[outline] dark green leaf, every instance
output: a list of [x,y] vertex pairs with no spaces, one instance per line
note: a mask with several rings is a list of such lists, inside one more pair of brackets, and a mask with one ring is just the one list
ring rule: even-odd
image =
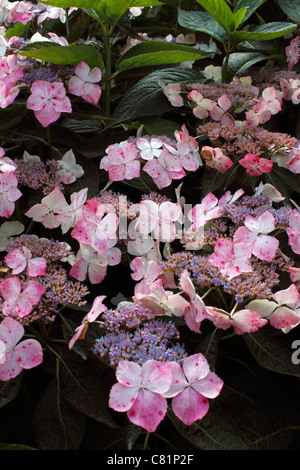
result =
[[279,5],[280,7],[283,11],[292,21],[296,23],[300,23],[300,1],[298,0],[278,0]]
[[220,42],[224,45],[226,44],[228,37],[227,33],[215,20],[208,12],[188,11],[182,10],[178,7],[178,23],[184,28],[205,33],[213,37],[216,41]]
[[190,442],[197,448],[203,450],[250,450],[251,446],[246,438],[236,427],[234,422],[232,421],[222,413],[213,408],[211,408],[203,419],[197,421],[190,426],[185,425],[176,417],[172,411],[168,411],[168,417],[179,432]]
[[291,347],[283,340],[282,333],[264,328],[265,329],[249,334],[243,336],[243,337],[250,351],[255,359],[263,368],[282,374],[300,377],[300,369],[298,365],[294,365],[291,358],[292,352]]
[[120,123],[128,122],[132,120],[147,116],[160,115],[172,109],[172,106],[164,94],[157,80],[160,79],[166,84],[171,83],[182,83],[203,82],[206,80],[199,72],[189,69],[183,69],[179,67],[174,67],[153,72],[138,82],[130,89],[125,94],[114,111],[112,119],[107,128]]
[[230,80],[235,76],[240,76],[244,74],[250,67],[260,62],[273,58],[273,56],[263,54],[254,52],[238,52],[230,55],[229,58],[227,72],[227,79]]
[[119,72],[138,67],[180,63],[187,61],[193,61],[204,58],[207,54],[192,47],[171,42],[155,41],[145,41],[132,47],[120,57],[116,64],[116,70]]
[[277,22],[269,23],[257,26],[250,31],[235,31],[229,34],[229,38],[232,44],[238,44],[244,41],[256,41],[269,40],[281,37],[292,32],[297,26],[292,23]]
[[10,402],[18,395],[21,383],[23,377],[23,373],[17,376],[17,377],[6,382],[0,382],[0,408],[6,405]]
[[34,430],[39,449],[42,450],[77,450],[83,437],[85,428],[85,416],[72,407],[64,400],[58,387],[56,379],[54,379],[49,386],[35,409],[33,423]]

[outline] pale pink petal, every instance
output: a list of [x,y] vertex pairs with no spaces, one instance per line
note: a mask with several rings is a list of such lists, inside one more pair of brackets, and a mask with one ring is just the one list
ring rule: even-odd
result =
[[209,372],[209,374],[204,378],[198,381],[193,382],[192,387],[195,390],[202,395],[208,398],[215,398],[219,395],[221,390],[223,386],[223,382],[215,373],[211,372]]
[[100,86],[96,84],[92,83],[86,83],[83,88],[82,93],[82,98],[89,102],[94,103],[92,104],[97,104],[101,96],[102,91]]
[[300,295],[295,284],[291,284],[288,289],[281,290],[276,292],[273,296],[274,300],[280,305],[284,304],[290,306],[296,306],[296,307],[300,306]]
[[285,306],[281,306],[275,310],[270,320],[270,324],[275,328],[279,329],[284,328],[291,325],[297,325],[300,321],[300,309],[297,310],[299,311],[295,311]]
[[141,366],[133,362],[125,360],[119,362],[116,372],[116,377],[119,382],[123,385],[127,387],[139,388],[141,384]]
[[20,293],[22,288],[21,280],[19,278],[15,277],[10,277],[12,278],[8,278],[1,282],[0,287],[0,293],[2,297],[6,300],[10,300],[17,297]]
[[209,365],[205,357],[200,353],[188,357],[184,359],[182,367],[186,377],[189,383],[192,383],[198,380],[200,380],[207,376],[210,372]]
[[17,321],[10,317],[6,317],[0,324],[0,340],[4,341],[6,343],[7,347],[14,347],[20,340],[23,336],[25,331],[23,326]]
[[16,355],[14,351],[12,350],[11,350],[6,353],[5,360],[5,364],[0,364],[0,381],[7,381],[14,378],[19,375],[22,371],[22,369],[18,363],[16,359]]
[[274,237],[266,235],[261,235],[257,237],[252,246],[252,253],[257,257],[262,260],[265,260],[271,262],[274,258],[276,254],[278,246],[279,246],[279,240],[278,240]]
[[109,400],[109,406],[116,411],[121,412],[125,412],[131,409],[138,395],[138,388],[134,387],[128,387],[123,385],[119,383],[115,383],[112,387],[110,391]]
[[26,267],[27,263],[27,261],[25,257],[23,252],[19,249],[13,249],[4,257],[6,264],[12,269],[12,273],[13,275],[21,273]]
[[172,368],[169,363],[162,362],[153,360],[147,360],[142,366],[141,371],[142,383],[144,387],[153,392],[162,394],[170,388],[172,380]]
[[185,389],[188,385],[188,383],[180,364],[177,363],[172,361],[170,364],[172,367],[173,373],[173,377],[172,382],[170,388],[162,395],[166,398],[171,398],[177,395]]
[[32,276],[45,275],[46,273],[47,262],[46,259],[39,257],[35,258],[33,258],[29,260],[28,261],[27,272],[29,276]]
[[33,339],[26,339],[18,344],[15,348],[16,356],[16,360],[22,369],[29,369],[35,367],[39,365],[43,362],[43,353],[41,344],[37,341]]
[[233,316],[233,324],[235,333],[239,335],[246,333],[256,332],[257,330],[269,322],[265,319],[261,318],[257,313],[247,309],[236,312]]

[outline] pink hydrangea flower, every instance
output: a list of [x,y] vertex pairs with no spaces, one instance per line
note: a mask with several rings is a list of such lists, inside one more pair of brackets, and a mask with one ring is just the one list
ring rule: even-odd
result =
[[239,160],[239,164],[246,168],[246,172],[251,176],[257,176],[262,175],[262,174],[271,172],[274,162],[262,157],[258,157],[257,155],[253,154],[246,154],[243,158]]
[[214,250],[213,254],[209,256],[209,261],[212,265],[220,267],[221,272],[224,276],[228,276],[230,280],[231,279],[245,272],[251,272],[252,270],[251,264],[249,262],[251,255],[251,247],[249,244],[241,242],[237,243],[233,243],[231,240],[227,239],[218,238],[215,244]]
[[87,276],[92,284],[99,284],[106,277],[107,271],[107,266],[113,266],[119,264],[121,260],[121,253],[120,249],[116,247],[108,248],[106,254],[101,254],[95,250],[89,245],[80,244],[80,249],[77,254],[75,263],[73,264],[69,274],[73,277],[80,281],[84,281]]
[[280,81],[280,85],[284,100],[291,100],[295,92],[297,95],[299,88],[299,78],[291,78],[287,80],[288,79],[281,78]]
[[220,393],[223,386],[223,382],[215,373],[211,372],[207,361],[201,353],[198,353],[183,359],[182,366],[174,362],[170,363],[173,370],[173,379],[170,389],[163,395],[167,398],[172,398],[172,409],[174,413],[187,427],[196,421],[201,419],[205,416],[209,409],[209,404],[208,399],[216,398]]
[[273,115],[277,114],[281,109],[281,104],[282,98],[281,100],[283,93],[281,92],[276,90],[275,87],[268,87],[263,90],[262,95],[262,99],[267,103],[267,107],[271,113]]
[[138,158],[137,149],[135,145],[124,140],[122,143],[116,144],[111,145],[106,149],[107,155],[103,157],[100,163],[100,169],[108,170],[109,176],[110,181],[121,181],[125,179],[129,180],[140,176],[140,162]]
[[149,285],[155,281],[159,275],[163,273],[163,269],[155,262],[157,261],[151,260],[147,261],[141,257],[136,257],[131,263],[130,267],[134,271],[131,275],[132,279],[136,281],[141,281],[135,285],[134,290],[134,294],[140,293],[149,294],[150,292]]
[[75,68],[75,76],[71,77],[68,86],[69,92],[77,96],[81,96],[85,100],[94,104],[97,104],[101,96],[102,91],[100,86],[97,84],[101,79],[101,68],[95,67],[91,70],[89,66],[85,62],[81,61]]
[[76,223],[71,233],[71,236],[83,244],[90,245],[98,252],[105,255],[112,240],[118,239],[116,233],[119,220],[115,213],[111,213],[105,214],[105,206],[95,199],[85,201],[87,202],[82,209],[82,213],[81,216]]
[[15,207],[15,201],[19,199],[22,195],[21,191],[17,188],[18,184],[18,180],[12,171],[7,173],[0,173],[0,217],[9,218],[14,211]]
[[243,335],[245,333],[251,333],[256,331],[268,323],[268,320],[262,318],[254,311],[247,308],[240,310],[235,312],[229,313],[224,310],[215,307],[207,306],[207,310],[212,316],[211,320],[214,325],[218,328],[225,330],[230,329],[228,328],[233,327],[235,334],[239,335]]
[[0,294],[5,300],[2,305],[2,315],[10,315],[15,313],[22,318],[30,313],[34,305],[36,305],[45,291],[45,288],[37,282],[33,280],[27,281],[22,291],[22,283],[20,279],[16,277],[10,277],[0,283]]
[[196,292],[188,271],[185,269],[181,275],[179,284],[181,289],[187,294],[191,301],[189,305],[184,312],[184,318],[187,325],[191,330],[197,333],[200,333],[200,327],[203,320],[210,317],[210,316],[202,299]]
[[277,291],[273,296],[272,300],[264,299],[253,299],[246,307],[256,312],[263,318],[269,319],[270,323],[274,328],[281,329],[285,333],[289,332],[291,329],[296,327],[300,322],[300,295],[295,284],[291,284],[287,289]]
[[228,169],[232,167],[233,163],[231,159],[223,153],[222,149],[218,147],[214,148],[209,146],[202,146],[201,154],[204,159],[206,163],[206,167],[209,168],[215,169],[221,173],[226,173]]
[[220,209],[218,206],[218,200],[216,196],[212,193],[208,193],[202,200],[200,204],[196,204],[187,214],[190,221],[193,223],[192,228],[194,230],[204,226],[208,221],[218,217]]
[[67,232],[70,228],[75,226],[82,213],[82,209],[85,203],[87,198],[88,188],[84,188],[78,192],[70,194],[70,203],[68,209],[69,217],[65,221],[61,223],[61,229],[63,234]]
[[31,217],[34,221],[42,223],[45,227],[50,229],[55,228],[59,226],[71,217],[68,210],[68,205],[63,194],[57,185],[54,190],[42,199],[40,204],[37,204],[31,207],[25,214],[27,217]]
[[276,238],[267,234],[275,230],[275,220],[273,215],[268,210],[260,216],[256,218],[250,215],[245,218],[244,226],[238,228],[235,233],[233,239],[234,243],[238,243],[243,242],[251,245],[252,254],[261,260],[272,261],[276,254],[279,242]]
[[266,102],[262,97],[257,104],[250,110],[245,112],[246,118],[246,125],[249,127],[256,127],[267,122],[271,118],[272,114]]
[[161,278],[149,285],[150,294],[138,293],[132,298],[134,302],[150,310],[155,315],[167,315],[169,316],[174,315],[180,317],[184,315],[185,309],[189,306],[189,302],[185,299],[179,294],[175,294],[171,291],[166,291],[163,287],[163,282]]
[[288,236],[288,242],[295,254],[300,254],[300,213],[293,210],[291,215],[289,219],[289,225],[286,229],[286,232]]
[[168,363],[152,360],[148,360],[141,366],[133,362],[124,360],[119,362],[116,372],[117,383],[112,386],[109,399],[109,406],[116,411],[121,412],[126,412],[129,420],[134,424],[143,428],[150,432],[154,432],[167,413],[167,400],[163,395],[171,386],[173,373],[172,366]]
[[76,327],[75,333],[69,342],[68,346],[71,350],[77,340],[84,339],[88,329],[89,323],[95,322],[99,315],[104,312],[108,308],[103,304],[103,300],[107,297],[105,296],[98,296],[94,299],[91,310],[86,314],[82,321],[81,325],[77,329]]
[[27,269],[27,274],[30,276],[46,275],[46,270],[47,262],[45,258],[39,257],[32,257],[32,253],[24,246],[22,250],[17,248],[10,251],[4,258],[6,263],[12,270],[12,274],[15,275],[20,273]]
[[200,119],[204,119],[208,117],[209,116],[211,111],[217,106],[216,102],[210,99],[204,98],[202,94],[196,90],[192,90],[192,91],[188,93],[188,98],[192,101],[196,103],[196,106],[192,108],[193,113],[196,117]]
[[168,155],[170,159],[173,158],[174,163],[176,159],[179,165],[181,164],[184,169],[188,171],[196,171],[202,164],[200,156],[198,152],[191,151],[190,146],[186,143],[180,140],[177,144],[177,148],[172,147],[172,146],[165,143],[163,151]]
[[70,184],[75,182],[77,178],[84,176],[84,171],[81,165],[77,164],[75,156],[73,150],[70,150],[64,154],[61,160],[58,160],[58,165],[60,169],[58,172],[61,178],[61,181],[65,184]]
[[11,54],[5,57],[0,57],[0,77],[1,81],[8,85],[13,86],[16,82],[18,80],[23,77],[24,74],[22,68],[18,62],[17,54]]
[[298,36],[294,38],[293,38],[290,43],[285,49],[286,55],[287,56],[288,70],[292,70],[293,66],[297,64],[299,60],[299,43],[300,37]]
[[34,339],[27,339],[19,342],[23,336],[25,331],[23,326],[17,321],[7,316],[0,324],[0,343],[5,347],[2,355],[2,359],[0,363],[0,381],[7,381],[16,377],[25,369],[30,369],[40,365],[43,361],[43,352],[40,343]]
[[5,108],[12,104],[15,99],[19,93],[19,86],[14,86],[10,83],[5,83],[4,81],[0,81],[0,108]]
[[210,114],[213,120],[218,121],[220,121],[222,125],[230,126],[234,126],[235,125],[235,121],[234,117],[230,114],[227,112],[231,109],[232,104],[230,100],[226,94],[223,94],[218,100],[218,106],[216,106],[211,110]]
[[161,88],[162,88],[163,92],[170,102],[174,107],[179,107],[183,106],[184,102],[182,96],[180,95],[182,91],[181,89],[181,85],[178,83],[170,83],[166,85],[161,79],[158,79],[158,83]]
[[154,239],[162,241],[173,241],[176,234],[176,227],[174,222],[181,220],[182,216],[181,207],[174,203],[166,201],[161,204],[158,204],[150,200],[143,200],[140,204],[140,212],[135,225],[135,230],[144,235],[151,233]]
[[69,99],[66,95],[66,91],[63,82],[50,82],[42,80],[36,80],[31,87],[31,94],[28,99],[26,105],[27,109],[33,110],[36,117],[43,127],[45,127],[58,120],[62,112],[71,113],[72,111],[71,103]]
[[179,159],[174,159],[174,156],[168,152],[162,151],[158,157],[158,158],[150,160],[144,165],[143,170],[152,178],[158,189],[162,189],[170,185],[173,179],[179,179],[183,178],[186,174],[182,164]]

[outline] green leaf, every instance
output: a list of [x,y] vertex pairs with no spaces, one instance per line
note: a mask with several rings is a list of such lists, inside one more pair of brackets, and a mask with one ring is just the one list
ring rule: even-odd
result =
[[256,41],[269,40],[277,38],[285,35],[290,33],[298,27],[294,23],[276,22],[272,22],[266,24],[260,25],[254,28],[250,31],[236,31],[232,32],[229,36],[230,42],[233,44],[237,44],[243,41]]
[[113,113],[112,119],[105,130],[112,126],[117,124],[131,121],[142,117],[158,115],[174,109],[164,94],[157,80],[160,79],[166,84],[171,83],[182,83],[205,82],[206,80],[199,72],[189,69],[183,69],[179,67],[174,67],[156,71],[148,75],[135,84],[132,88],[128,90],[120,101]]
[[60,393],[60,389],[58,388],[56,378],[50,384],[35,409],[33,423],[34,432],[40,450],[77,450],[80,444],[84,434],[85,424],[85,416],[77,411],[64,400]]
[[0,408],[6,405],[10,402],[18,395],[23,376],[23,374],[21,374],[17,376],[17,377],[6,382],[0,382]]
[[44,61],[61,65],[76,65],[81,61],[86,62],[90,68],[99,67],[102,71],[104,68],[104,64],[100,53],[95,47],[88,45],[64,46],[59,45],[45,41],[33,43],[27,46],[18,51],[18,54],[28,57],[32,57]]
[[225,30],[229,33],[235,30],[235,20],[234,15],[225,0],[196,0]]
[[211,408],[203,419],[199,420],[188,426],[184,425],[170,410],[168,413],[169,418],[180,434],[197,448],[203,450],[250,450],[251,446],[245,435],[238,430],[233,420],[223,414],[214,408]]
[[159,41],[145,41],[130,48],[126,53],[122,55],[116,63],[116,70],[119,72],[138,67],[178,63],[197,60],[202,58],[207,55],[207,54],[194,48],[176,43],[172,43]]
[[229,80],[236,76],[240,76],[246,72],[249,68],[257,63],[277,57],[278,56],[271,56],[259,53],[245,52],[239,52],[230,54],[228,63],[227,74],[227,79]]
[[190,11],[186,11],[178,8],[178,21],[179,25],[183,27],[194,31],[198,31],[209,35],[213,37],[216,41],[220,42],[224,45],[226,44],[228,37],[227,33],[223,27],[218,24],[215,20],[210,14],[206,12]]
[[242,22],[248,9],[247,7],[243,8],[242,8],[236,11],[233,16],[234,16],[234,20],[235,28],[236,30],[238,27]]
[[296,23],[300,23],[300,1],[298,0],[278,0],[279,5],[280,7],[283,11],[292,21]]
[[265,369],[278,373],[291,376],[300,377],[300,369],[298,365],[294,365],[291,358],[292,352],[291,348],[284,339],[282,333],[265,328],[252,334],[242,335],[251,353],[257,362]]
[[233,11],[234,11],[235,14],[238,10],[245,8],[246,6],[247,10],[240,24],[242,24],[246,22],[251,16],[266,0],[240,0],[235,7]]

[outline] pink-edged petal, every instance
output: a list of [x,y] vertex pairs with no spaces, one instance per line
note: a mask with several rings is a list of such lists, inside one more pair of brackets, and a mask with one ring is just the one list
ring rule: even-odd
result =
[[171,398],[177,395],[183,391],[188,385],[188,383],[180,364],[177,363],[172,361],[170,364],[172,368],[173,372],[173,376],[171,385],[170,388],[162,395],[166,398]]
[[126,387],[130,387],[139,388],[141,384],[141,366],[131,361],[124,360],[119,362],[116,372],[116,377],[119,382]]
[[300,306],[300,295],[297,288],[295,284],[290,284],[289,288],[276,292],[273,296],[274,300],[279,304],[284,304],[290,306],[296,306],[296,307]]
[[4,341],[8,347],[14,347],[20,340],[23,336],[25,331],[23,326],[17,321],[10,317],[7,317],[1,322],[0,327],[0,340]]
[[211,372],[209,372],[209,374],[204,378],[198,381],[193,382],[192,387],[195,390],[202,395],[208,398],[215,398],[219,395],[221,390],[223,386],[223,382],[215,373]]
[[44,275],[46,274],[47,260],[43,258],[39,257],[28,260],[27,272],[29,276],[33,276]]
[[8,278],[1,282],[0,287],[0,293],[2,297],[6,300],[11,300],[11,299],[16,297],[20,294],[22,287],[21,281],[19,278],[15,277],[10,277],[12,278]]
[[25,257],[23,252],[19,249],[13,249],[4,257],[6,264],[13,270],[12,273],[13,275],[21,273],[26,267],[27,263],[27,261]]
[[208,362],[201,352],[188,357],[184,359],[182,367],[185,374],[189,383],[192,383],[198,380],[202,379],[207,376],[210,371]]
[[45,287],[33,280],[29,280],[26,284],[23,290],[22,295],[25,299],[33,305],[36,305],[45,291]]
[[22,371],[22,369],[18,363],[16,359],[16,355],[14,351],[10,350],[11,351],[8,351],[5,357],[5,364],[0,364],[0,381],[7,381],[14,378],[19,375]]
[[83,88],[82,95],[81,95],[83,99],[94,104],[97,104],[101,96],[102,91],[100,86],[96,84],[92,83],[86,83]]
[[252,311],[248,309],[244,309],[237,312],[233,315],[233,322],[234,330],[236,334],[241,335],[245,333],[249,333],[254,332],[268,323],[266,319],[261,318],[257,313]]
[[76,76],[80,78],[82,81],[86,81],[90,72],[90,68],[87,63],[83,62],[85,61],[80,61],[77,66],[76,65],[75,72]]
[[142,366],[141,373],[142,379],[142,383],[144,387],[153,392],[159,393],[161,394],[167,391],[170,387],[172,380],[172,368],[169,363],[162,362],[153,360],[147,360]]
[[285,306],[284,306],[277,308],[274,312],[270,320],[270,324],[275,328],[279,329],[284,328],[291,325],[297,325],[300,321],[300,309],[297,310],[299,311],[295,311]]
[[87,275],[88,264],[83,258],[79,258],[72,266],[70,270],[69,275],[82,282],[83,281],[86,279]]
[[112,387],[110,391],[109,400],[109,406],[116,411],[121,412],[125,412],[131,409],[138,395],[138,388],[125,386],[119,383],[115,383]]
[[208,411],[209,407],[209,403],[207,398],[202,395],[191,388],[186,388],[185,390],[176,396],[172,400],[172,408],[174,413],[182,422],[188,426],[197,420],[201,419],[205,416]]
[[141,390],[132,407],[127,413],[128,418],[132,423],[145,429],[149,432],[154,432],[157,428],[160,423],[164,418],[166,414],[167,410],[167,403],[166,399],[162,396],[145,389]]
[[43,362],[43,353],[41,344],[37,341],[33,339],[26,339],[18,344],[15,348],[16,358],[17,363],[19,364],[22,369],[29,369],[35,367],[39,365]]
[[274,258],[276,254],[278,246],[279,246],[279,240],[278,240],[274,237],[266,235],[261,235],[257,237],[252,246],[252,253],[259,259],[271,262]]

